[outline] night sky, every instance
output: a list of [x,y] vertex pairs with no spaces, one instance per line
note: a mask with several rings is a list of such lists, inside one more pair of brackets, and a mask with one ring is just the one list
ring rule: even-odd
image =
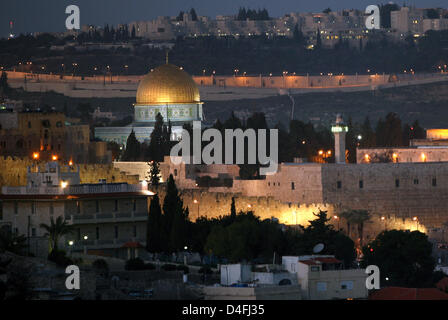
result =
[[[226,15],[235,14],[240,6],[256,9],[265,7],[274,18],[290,12],[319,12],[328,7],[334,10],[348,8],[365,9],[368,4],[384,3],[388,1],[355,0],[227,0],[94,0],[0,0],[0,37],[5,37],[9,31],[9,21],[14,20],[14,30],[15,34],[39,31],[64,31],[66,18],[65,7],[73,3],[80,7],[81,15],[81,25],[90,24],[103,26],[107,23],[112,25],[139,20],[149,20],[159,16],[173,16],[178,14],[180,10],[186,11],[193,7],[199,15],[214,17],[218,14]],[[430,7],[447,7],[446,0],[414,0],[404,2],[421,8]],[[398,1],[398,5],[402,5],[404,1]]]

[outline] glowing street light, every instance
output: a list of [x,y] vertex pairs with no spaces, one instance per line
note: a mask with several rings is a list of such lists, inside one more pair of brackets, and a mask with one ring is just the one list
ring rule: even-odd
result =
[[52,159],[53,161],[57,161],[58,160],[58,156],[56,155],[52,155]]
[[423,152],[421,155],[422,162],[426,162],[426,156]]
[[200,211],[199,206],[199,201],[196,199],[194,199],[193,202],[195,204],[197,204],[197,219],[199,219],[199,209]]
[[38,160],[39,158],[39,153],[38,152],[34,152],[33,154],[33,158],[34,160]]
[[419,221],[417,216],[414,216],[412,220],[416,222],[416,228],[418,232],[419,225]]
[[339,222],[340,220],[338,216],[336,214],[333,218],[338,221],[338,231],[339,229]]
[[62,189],[64,189],[68,186],[68,182],[66,181],[61,181],[61,185],[60,183]]

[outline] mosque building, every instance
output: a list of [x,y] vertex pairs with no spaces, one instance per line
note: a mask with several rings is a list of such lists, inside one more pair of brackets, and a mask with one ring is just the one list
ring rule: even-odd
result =
[[162,115],[165,124],[171,122],[173,139],[180,139],[182,129],[184,124],[192,124],[193,121],[202,121],[203,117],[202,103],[200,99],[199,89],[191,76],[180,67],[168,63],[168,58],[166,64],[160,66],[152,70],[140,81],[137,91],[134,107],[134,122],[127,126],[123,127],[99,127],[95,128],[95,137],[104,141],[113,141],[121,145],[125,145],[128,137],[133,129],[137,139],[141,142],[149,141],[151,133],[154,127],[158,112]]

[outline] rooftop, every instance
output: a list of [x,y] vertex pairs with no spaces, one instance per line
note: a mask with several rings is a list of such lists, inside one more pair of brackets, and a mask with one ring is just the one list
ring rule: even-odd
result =
[[371,300],[448,300],[448,294],[441,291],[441,290],[434,288],[414,288],[392,287],[386,287],[372,293],[369,298]]

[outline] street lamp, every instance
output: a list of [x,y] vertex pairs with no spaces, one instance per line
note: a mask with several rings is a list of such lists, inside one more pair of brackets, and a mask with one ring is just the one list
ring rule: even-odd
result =
[[75,241],[71,240],[68,242],[69,248],[69,253],[70,257],[72,253],[72,248],[74,244],[74,242]]
[[381,221],[385,222],[384,223],[384,230],[387,230],[387,221],[385,216],[382,216],[381,219]]
[[336,214],[333,218],[338,221],[338,232],[339,230],[339,222],[340,220],[338,216]]
[[89,240],[88,239],[88,237],[89,236],[85,235],[83,237],[84,241],[85,239],[84,244],[84,255],[87,255],[87,245],[85,241]]
[[197,219],[199,219],[199,202],[196,198],[195,200],[194,198],[193,203],[197,204]]
[[419,225],[419,221],[417,216],[414,216],[413,218],[413,222],[414,220],[416,223],[416,228],[418,232]]

